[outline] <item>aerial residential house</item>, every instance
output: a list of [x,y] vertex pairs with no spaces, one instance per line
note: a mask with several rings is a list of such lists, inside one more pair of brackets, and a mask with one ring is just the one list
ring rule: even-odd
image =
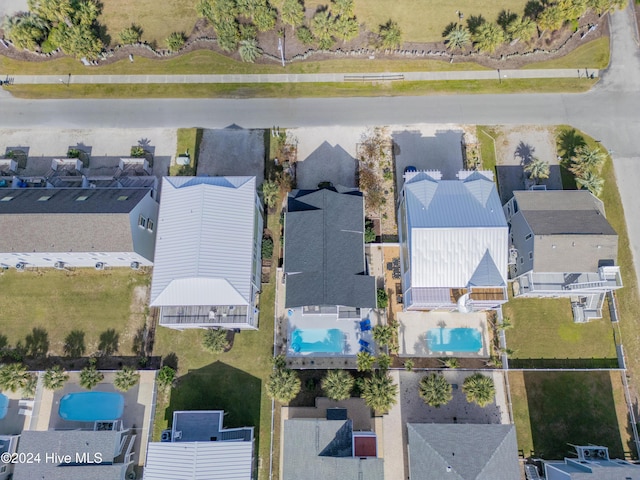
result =
[[483,424],[418,424],[408,423],[408,452],[410,480],[517,480],[521,478],[515,428],[515,425]]
[[619,266],[617,266],[618,236],[607,220],[603,203],[586,190],[569,191],[517,191],[509,202],[503,207],[510,225],[510,261],[509,270],[515,296],[536,297],[567,297],[571,299],[575,322],[582,322],[602,317],[602,308],[606,294],[623,286]]
[[160,308],[160,325],[175,329],[200,328],[257,329],[258,325],[257,295],[260,289],[261,243],[263,228],[263,215],[261,203],[257,194],[255,177],[165,177],[163,181],[151,292],[151,306]]
[[547,480],[640,480],[640,465],[619,459],[609,459],[608,448],[600,446],[590,445],[588,446],[575,446],[577,458],[566,458],[562,461],[544,461],[544,469]]
[[247,427],[226,429],[223,427],[224,411],[174,411],[172,428],[163,432],[161,442],[151,442],[148,446],[143,480],[191,480],[196,479],[219,480],[252,480],[254,467],[254,431],[253,427]]
[[50,480],[125,480],[128,472],[132,472],[133,456],[132,450],[135,438],[130,429],[96,430],[60,430],[38,431],[24,430],[20,435],[18,454],[30,455],[40,461],[16,463],[13,476],[13,480],[33,480],[37,479]]
[[[94,267],[98,269],[127,266],[135,269],[153,264],[158,206],[152,186],[125,188],[116,187],[104,188],[47,188],[43,186],[33,186],[25,179],[14,179],[12,188],[0,189],[0,265],[4,268],[14,267],[20,270],[49,267],[54,268]],[[16,187],[18,181],[22,187]]]
[[290,340],[287,355],[355,355],[362,344],[367,347],[373,339],[360,337],[360,346],[356,337],[361,335],[360,321],[371,323],[366,318],[371,310],[376,307],[376,290],[374,277],[369,275],[364,250],[364,205],[362,193],[357,190],[338,186],[314,190],[295,190],[289,194],[284,229],[284,266],[285,302]]
[[404,185],[400,196],[398,214],[403,300],[405,310],[457,309],[465,311],[493,308],[507,302],[507,289],[508,228],[491,172],[460,172],[457,180],[442,180],[439,171],[406,172]]
[[[16,453],[20,435],[0,435],[0,455],[9,453],[8,454],[12,455]],[[11,478],[13,473],[14,467],[14,463],[0,462],[0,480],[7,480]]]
[[384,460],[378,456],[376,433],[369,431],[354,431],[352,420],[347,418],[347,409],[336,408],[326,410],[326,418],[316,418],[308,419],[298,418],[285,420],[282,435],[281,471],[283,480],[297,480],[301,479],[314,480],[384,480]]

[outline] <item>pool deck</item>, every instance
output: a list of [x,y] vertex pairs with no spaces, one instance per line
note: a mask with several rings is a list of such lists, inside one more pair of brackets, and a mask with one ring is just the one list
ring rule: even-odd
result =
[[[140,371],[140,382],[127,392],[119,392],[114,388],[113,383],[115,372],[104,372],[105,379],[91,391],[122,393],[125,399],[124,413],[121,419],[125,428],[134,428],[136,436],[134,462],[140,465],[144,464],[150,429],[152,428],[152,413],[155,400],[155,371]],[[24,429],[44,431],[54,429],[58,430],[73,429],[93,429],[93,422],[83,422],[67,421],[61,418],[58,413],[60,399],[68,393],[83,392],[88,392],[79,385],[79,372],[69,372],[70,377],[64,388],[54,392],[43,388],[40,380],[37,391],[32,416],[27,418],[30,424]]]
[[[490,339],[485,312],[460,313],[456,312],[402,312],[398,314],[399,328],[399,341],[400,345],[399,356],[404,357],[445,357],[486,358],[490,357],[489,344]],[[478,352],[433,352],[429,350],[426,339],[427,330],[440,327],[449,328],[473,328],[481,331],[482,349]]]

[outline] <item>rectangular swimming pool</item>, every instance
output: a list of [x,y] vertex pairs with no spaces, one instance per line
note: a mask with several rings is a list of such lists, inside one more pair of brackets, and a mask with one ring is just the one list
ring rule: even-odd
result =
[[481,331],[473,328],[435,328],[427,330],[427,345],[430,351],[435,352],[478,352],[482,347]]
[[344,333],[339,329],[295,329],[291,335],[291,349],[296,353],[341,353],[344,349]]
[[71,421],[91,422],[98,421],[111,421],[119,419],[123,415],[124,403],[124,398],[122,394],[107,392],[79,392],[65,395],[61,398],[59,406],[59,414],[61,418]]

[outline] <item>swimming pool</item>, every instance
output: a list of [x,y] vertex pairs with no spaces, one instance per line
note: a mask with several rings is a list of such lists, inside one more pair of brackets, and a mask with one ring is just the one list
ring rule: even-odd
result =
[[344,351],[344,333],[339,329],[297,329],[292,332],[291,337],[291,349],[296,353],[339,353]]
[[73,421],[91,422],[98,421],[110,421],[118,419],[123,415],[124,403],[124,399],[123,395],[117,393],[101,392],[81,392],[67,394],[60,400],[59,411],[60,417],[66,420]]
[[482,347],[481,331],[473,328],[434,328],[427,331],[427,344],[430,351],[435,352],[478,352]]
[[9,400],[8,397],[1,393],[0,394],[0,419],[2,419],[6,416],[9,404]]

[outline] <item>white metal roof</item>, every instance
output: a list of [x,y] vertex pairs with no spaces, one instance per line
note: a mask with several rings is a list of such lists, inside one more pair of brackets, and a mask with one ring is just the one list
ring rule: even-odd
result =
[[144,470],[144,480],[251,480],[253,442],[219,442],[213,441],[211,442],[152,442],[148,445],[146,462]]
[[256,206],[256,177],[164,177],[162,187],[151,295],[151,306],[190,305],[235,305],[251,303],[252,260],[257,211]]
[[[505,285],[507,276],[508,228],[494,183],[475,171],[463,181],[437,181],[422,172],[404,184],[406,205],[410,237],[412,287],[453,287]],[[483,285],[477,283],[491,282]]]

